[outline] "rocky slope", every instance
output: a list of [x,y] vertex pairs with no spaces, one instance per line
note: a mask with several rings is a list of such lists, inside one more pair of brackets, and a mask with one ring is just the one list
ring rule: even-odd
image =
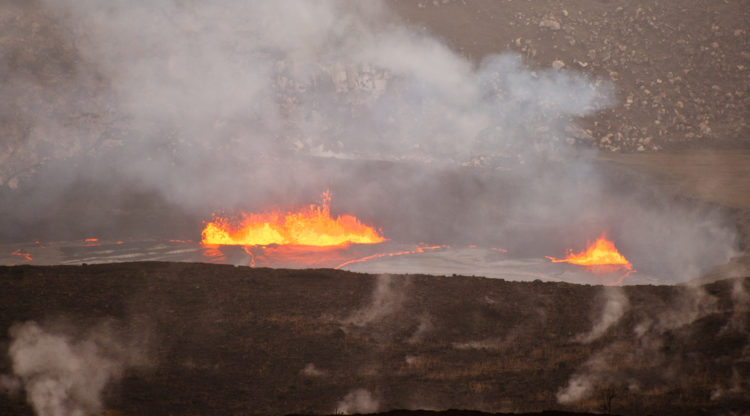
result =
[[390,1],[391,6],[401,15],[446,39],[454,48],[478,61],[489,54],[510,51],[522,54],[528,63],[539,68],[554,67],[583,72],[595,78],[613,82],[617,92],[617,102],[611,109],[586,120],[586,135],[601,149],[612,151],[629,151],[678,150],[696,146],[748,147],[750,128],[747,121],[750,101],[750,12],[743,1],[705,2],[694,0],[673,3],[654,1],[624,1],[588,0],[573,3],[551,0],[529,2],[520,0],[492,1],[437,0],[408,2]]

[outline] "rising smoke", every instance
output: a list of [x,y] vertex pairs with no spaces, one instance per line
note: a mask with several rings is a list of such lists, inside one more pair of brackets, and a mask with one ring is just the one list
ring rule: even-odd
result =
[[364,326],[370,324],[378,323],[390,315],[397,313],[402,306],[406,298],[406,290],[409,283],[404,278],[400,278],[389,275],[378,275],[376,279],[372,297],[370,304],[356,311],[349,317],[344,320],[343,323],[358,326]]
[[603,309],[594,322],[593,327],[590,332],[580,335],[577,340],[584,343],[589,343],[599,338],[611,327],[616,324],[629,308],[629,301],[623,289],[620,287],[607,286],[602,288],[602,296],[605,299]]
[[42,0],[28,4],[4,6],[3,13],[48,25],[33,42],[46,52],[41,58],[11,59],[11,53],[0,58],[3,96],[14,97],[0,107],[4,143],[0,149],[0,181],[4,200],[15,201],[2,208],[2,240],[29,240],[31,233],[71,237],[91,230],[119,235],[155,216],[158,227],[140,225],[147,234],[170,226],[157,218],[189,217],[197,229],[213,210],[266,210],[269,206],[309,204],[326,188],[332,188],[336,205],[382,227],[387,237],[405,242],[463,243],[505,247],[521,257],[559,253],[607,230],[643,273],[658,274],[663,281],[681,281],[728,259],[734,251],[734,230],[721,213],[680,204],[633,183],[621,184],[593,162],[585,144],[589,138],[575,121],[613,104],[616,100],[611,83],[564,70],[529,69],[519,56],[504,52],[472,63],[426,32],[402,23],[382,2],[270,2],[166,0],[146,1]]
[[15,324],[10,330],[11,342],[8,353],[12,363],[13,374],[1,376],[0,384],[9,394],[17,394],[22,388],[28,401],[38,416],[73,416],[97,414],[103,409],[103,393],[108,384],[119,380],[129,369],[148,366],[147,347],[141,338],[126,334],[117,328],[114,322],[104,321],[84,331],[69,327],[44,326],[32,321]]
[[[720,311],[715,297],[707,292],[703,286],[689,285],[680,288],[680,295],[664,303],[654,302],[636,311],[629,308],[627,288],[609,288],[606,303],[591,333],[579,338],[579,342],[590,343],[601,337],[603,331],[616,325],[626,314],[630,313],[632,336],[626,341],[618,341],[606,344],[588,358],[571,376],[564,387],[560,388],[555,397],[560,404],[574,404],[590,398],[602,390],[613,389],[620,392],[674,388],[681,384],[686,373],[681,367],[690,367],[694,365],[690,358],[670,351],[671,344],[687,343],[692,335],[686,328],[697,321]],[[732,318],[725,329],[736,331],[742,336],[748,333],[746,328],[731,327],[735,316],[744,315],[741,308],[743,300],[738,299],[737,293],[743,290],[742,281],[738,279],[733,288]],[[722,358],[733,361],[731,367],[734,372],[735,366],[744,361],[744,357]],[[738,385],[732,385],[729,389],[737,393]]]
[[336,410],[336,414],[364,414],[377,412],[379,407],[379,403],[372,393],[365,389],[359,389],[351,390],[337,405]]

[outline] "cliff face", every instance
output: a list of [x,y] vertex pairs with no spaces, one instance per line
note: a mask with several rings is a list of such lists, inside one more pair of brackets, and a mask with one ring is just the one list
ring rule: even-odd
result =
[[[127,414],[253,414],[369,412],[397,409],[476,409],[494,412],[529,412],[547,409],[596,412],[606,410],[619,414],[721,414],[748,407],[748,298],[750,279],[725,280],[702,286],[633,286],[620,288],[534,282],[528,283],[458,276],[376,276],[329,270],[280,270],[183,263],[129,263],[78,267],[0,267],[2,344],[9,352],[0,363],[6,386],[16,383],[16,396],[3,396],[0,406],[7,413],[29,413],[24,397],[32,395],[34,380],[58,380],[69,405],[91,406],[93,396],[99,408]],[[57,366],[60,357],[104,363],[98,387],[83,397],[74,376],[89,367]],[[32,376],[22,364],[24,357],[42,356],[56,345],[68,355],[53,354],[36,366]]]

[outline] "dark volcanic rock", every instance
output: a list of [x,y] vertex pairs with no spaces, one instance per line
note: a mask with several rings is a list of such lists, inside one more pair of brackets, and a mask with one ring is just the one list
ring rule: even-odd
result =
[[[664,415],[721,414],[750,406],[747,398],[750,278],[720,281],[702,286],[635,286],[616,288],[541,282],[513,282],[473,277],[408,275],[376,276],[331,270],[281,270],[185,263],[126,263],[77,267],[0,267],[0,346],[5,350],[15,342],[8,331],[13,325],[33,321],[40,327],[75,344],[103,322],[133,337],[122,346],[140,338],[148,341],[144,350],[150,366],[125,366],[102,392],[103,407],[126,414],[322,414],[410,408],[475,409],[490,412],[537,412],[547,409],[588,412],[606,410],[608,396],[612,412],[627,415],[659,414]],[[21,414],[30,412],[21,395],[0,397],[0,413]],[[0,359],[0,374],[13,374],[11,356]]]

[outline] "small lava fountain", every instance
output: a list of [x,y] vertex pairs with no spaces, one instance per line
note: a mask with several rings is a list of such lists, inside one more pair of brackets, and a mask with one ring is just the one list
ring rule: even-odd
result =
[[340,215],[333,219],[330,214],[331,192],[326,190],[319,205],[313,204],[304,209],[295,212],[283,213],[276,211],[258,214],[253,213],[242,214],[240,219],[235,221],[231,219],[216,216],[213,221],[207,223],[202,233],[202,242],[206,245],[239,245],[243,246],[290,245],[323,247],[340,246],[352,243],[359,244],[374,244],[386,241],[376,229],[360,222],[357,218],[351,215]]
[[560,259],[549,256],[544,256],[554,263],[568,263],[581,266],[585,266],[589,271],[600,274],[612,273],[618,271],[626,271],[617,281],[616,284],[620,284],[628,276],[635,271],[631,263],[618,251],[613,242],[607,239],[606,233],[604,233],[593,243],[588,242],[586,250],[575,254],[572,249],[568,249],[568,255],[564,258]]

